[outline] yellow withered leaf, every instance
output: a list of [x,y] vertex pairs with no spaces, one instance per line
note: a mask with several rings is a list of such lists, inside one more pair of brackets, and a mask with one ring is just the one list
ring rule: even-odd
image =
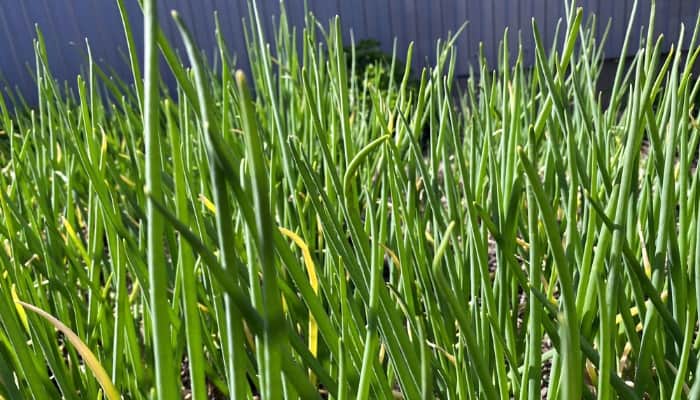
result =
[[16,285],[12,283],[11,290],[11,295],[12,299],[15,303],[15,306],[17,310],[18,315],[26,331],[29,332],[29,328],[26,313],[22,306],[19,304],[19,299],[17,295],[16,289]]
[[87,251],[83,245],[75,230],[68,220],[62,217],[63,225],[69,237],[77,249],[80,255],[84,262],[88,265],[90,264],[90,258]]
[[97,358],[82,340],[66,325],[52,315],[37,307],[15,299],[16,304],[39,315],[53,325],[59,331],[64,334],[68,341],[72,344],[83,359],[85,363],[103,389],[105,397],[109,400],[120,400],[120,395],[116,388],[111,381],[109,376],[104,369]]
[[[315,293],[318,294],[318,281],[315,269],[315,265],[312,258],[308,247],[302,238],[295,233],[283,227],[279,227],[280,232],[285,236],[289,238],[301,249],[311,286]],[[317,357],[318,343],[318,327],[313,315],[309,314],[309,350],[314,357]]]
[[202,203],[212,214],[216,215],[216,205],[203,194],[199,194],[199,199]]

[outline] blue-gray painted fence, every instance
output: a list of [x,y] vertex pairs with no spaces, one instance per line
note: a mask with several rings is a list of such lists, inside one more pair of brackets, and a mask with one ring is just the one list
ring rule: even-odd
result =
[[[400,59],[411,42],[415,42],[414,67],[429,64],[434,60],[436,40],[456,31],[465,21],[470,21],[456,43],[458,53],[457,74],[468,74],[470,65],[476,65],[480,41],[484,43],[485,54],[490,62],[497,60],[497,48],[506,26],[511,32],[511,53],[516,54],[518,35],[521,39],[525,58],[532,61],[534,52],[530,21],[535,17],[546,44],[553,42],[558,21],[564,14],[565,0],[306,0],[307,6],[322,22],[337,14],[341,16],[347,43],[351,30],[356,41],[366,38],[378,39],[389,53],[395,37]],[[29,98],[33,97],[34,36],[36,24],[45,36],[48,55],[52,69],[59,80],[73,82],[85,64],[87,38],[94,58],[100,65],[119,77],[131,79],[125,55],[126,46],[118,9],[114,0],[0,0],[0,77],[3,86],[18,89]],[[212,54],[215,47],[213,12],[217,10],[230,50],[241,60],[246,60],[242,18],[248,19],[247,0],[159,0],[158,5],[165,32],[176,44],[180,44],[170,19],[169,9],[178,9],[191,28],[200,46]],[[587,14],[598,14],[597,31],[602,33],[609,20],[613,20],[606,48],[606,57],[618,57],[634,0],[577,0]],[[657,0],[656,31],[675,41],[682,22],[689,29],[693,28],[700,5],[698,0]],[[273,37],[273,16],[279,15],[280,5],[279,0],[257,0],[268,40]],[[142,20],[137,0],[125,0],[126,6],[140,51]],[[304,0],[290,0],[285,3],[290,23],[298,27],[303,26]],[[639,4],[635,21],[634,50],[642,26],[647,24],[651,0],[641,0]]]

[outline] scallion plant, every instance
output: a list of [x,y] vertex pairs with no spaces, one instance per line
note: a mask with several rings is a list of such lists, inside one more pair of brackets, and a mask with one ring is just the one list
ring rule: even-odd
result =
[[[29,107],[17,93],[0,96],[0,238],[0,399],[157,398],[450,398],[470,399],[597,398],[699,398],[700,198],[697,169],[700,135],[697,104],[700,81],[694,76],[700,20],[671,39],[654,32],[655,5],[652,1],[644,36],[635,41],[636,1],[610,91],[597,89],[607,54],[595,18],[568,4],[553,48],[542,42],[536,20],[524,35],[534,35],[535,53],[531,61],[506,31],[496,60],[481,58],[465,85],[456,84],[457,33],[437,43],[434,66],[413,71],[412,48],[373,75],[358,75],[338,18],[325,24],[308,13],[303,27],[291,27],[283,8],[273,37],[267,37],[256,2],[250,2],[246,38],[249,69],[241,72],[217,25],[218,62],[208,63],[177,12],[172,14],[185,51],[180,55],[162,32],[154,0],[142,0],[145,24],[144,55],[138,53],[124,1],[118,0],[133,76],[121,81],[88,55],[86,74],[77,78],[75,91],[54,79],[41,32],[37,32],[34,72],[39,103]],[[176,81],[168,88],[159,77],[172,73]]]

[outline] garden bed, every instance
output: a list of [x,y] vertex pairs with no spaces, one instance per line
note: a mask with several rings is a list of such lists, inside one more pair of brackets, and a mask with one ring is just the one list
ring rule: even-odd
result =
[[[174,15],[187,50],[179,55],[158,31],[151,1],[145,1],[146,53],[137,55],[131,42],[132,79],[116,81],[92,62],[72,93],[54,79],[40,38],[37,47],[36,79],[40,105],[34,108],[0,102],[1,219],[0,284],[0,397],[5,398],[281,398],[539,398],[693,398],[699,393],[697,332],[700,265],[697,98],[700,85],[692,73],[698,52],[694,33],[689,57],[664,52],[652,30],[632,60],[616,69],[607,102],[598,89],[604,53],[579,8],[569,10],[562,48],[546,50],[538,39],[535,68],[527,69],[519,56],[513,65],[505,43],[499,65],[480,64],[455,105],[454,46],[449,39],[437,48],[438,61],[430,70],[410,71],[412,51],[372,64],[359,75],[354,49],[346,49],[338,19],[321,29],[311,15],[304,30],[292,30],[281,15],[276,38],[264,38],[256,8],[247,35],[250,72],[237,71],[220,37],[221,63],[207,66],[178,16]],[[178,81],[177,93],[168,93],[159,77],[159,56]]]

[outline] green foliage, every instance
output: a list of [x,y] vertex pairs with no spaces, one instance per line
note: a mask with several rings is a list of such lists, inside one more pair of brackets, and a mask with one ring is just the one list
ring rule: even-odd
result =
[[405,67],[400,61],[396,61],[396,65],[392,65],[392,56],[386,52],[380,47],[381,43],[375,39],[362,39],[354,46],[348,46],[344,47],[346,57],[348,64],[346,68],[351,69],[354,54],[354,62],[355,74],[359,77],[363,77],[368,81],[374,82],[375,80],[379,82],[378,87],[383,90],[387,90],[390,78],[395,82],[399,81],[402,77],[402,72]]
[[[37,108],[16,104],[11,114],[0,96],[0,241],[0,398],[113,398],[146,399],[163,397],[308,398],[540,398],[544,389],[550,398],[698,398],[698,300],[700,296],[700,191],[697,167],[700,133],[695,103],[700,85],[691,75],[698,53],[695,26],[687,59],[674,51],[664,56],[652,25],[630,64],[619,64],[607,107],[595,89],[603,59],[602,46],[595,41],[594,20],[584,24],[581,9],[569,8],[562,48],[546,51],[533,20],[536,56],[533,69],[519,55],[511,66],[507,33],[495,68],[483,60],[455,106],[454,39],[439,45],[436,65],[423,71],[412,90],[410,68],[380,52],[375,42],[360,43],[354,51],[345,50],[338,18],[318,37],[317,21],[308,15],[300,49],[283,12],[274,41],[267,43],[255,3],[251,1],[247,41],[252,68],[248,76],[235,69],[216,24],[222,62],[217,72],[207,67],[181,18],[173,14],[185,46],[186,68],[157,25],[152,0],[144,3],[149,24],[143,76],[130,38],[132,83],[109,80],[91,59],[87,75],[77,78],[77,96],[66,94],[52,76],[41,35],[36,44]],[[177,81],[177,102],[167,96],[154,69],[158,47]],[[122,14],[126,37],[131,38],[128,17]],[[623,52],[633,33],[630,20]],[[422,132],[431,134],[423,150]],[[412,47],[404,59],[411,66]]]
[[[389,101],[393,108],[397,93],[395,86],[402,82],[405,75],[407,76],[406,89],[409,95],[417,95],[418,83],[414,76],[405,73],[411,68],[394,55],[385,52],[381,47],[381,43],[374,39],[363,39],[353,46],[344,46],[347,70],[352,72],[353,83],[359,87],[359,93],[362,101],[370,101],[370,95],[367,91],[371,88],[377,88],[381,96]],[[410,65],[411,54],[409,51],[408,57]],[[394,54],[396,49],[394,46]]]

